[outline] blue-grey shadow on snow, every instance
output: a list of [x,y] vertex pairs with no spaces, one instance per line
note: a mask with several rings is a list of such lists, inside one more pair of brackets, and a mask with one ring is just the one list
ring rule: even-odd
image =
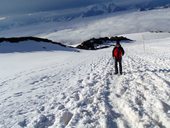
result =
[[[107,123],[106,121],[107,125],[107,128],[118,128],[116,121],[113,121],[122,116],[121,114],[116,112],[111,104],[110,100],[109,99],[110,93],[111,92],[107,91],[104,93],[104,98],[105,100],[104,101],[107,112],[107,118],[106,116],[107,121],[106,119]],[[109,90],[111,84],[109,80],[106,80],[106,85],[109,85],[105,88],[107,88],[107,90]]]
[[131,71],[133,72],[129,71],[124,73],[127,74],[132,74],[137,73],[141,73],[150,72],[155,74],[153,75],[155,75],[159,78],[163,80],[166,84],[170,86],[170,81],[167,80],[159,75],[157,74],[162,73],[170,73],[170,69],[152,69],[154,70],[149,69],[145,69],[146,70]]
[[109,102],[109,98],[108,98],[110,94],[109,92],[107,93],[105,93],[105,100],[106,98],[105,103],[107,108],[108,106],[107,110],[109,110],[109,114],[107,116],[107,123],[106,121],[107,125],[107,128],[118,128],[117,123],[113,121],[113,120],[118,118],[122,115],[114,111],[112,106]]

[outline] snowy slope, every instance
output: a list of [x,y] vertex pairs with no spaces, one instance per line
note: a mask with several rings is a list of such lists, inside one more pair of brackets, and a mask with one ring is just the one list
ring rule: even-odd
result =
[[[4,71],[1,72],[0,79],[2,79],[9,75],[16,75],[14,74],[24,70],[28,70],[34,67],[34,66],[37,67],[41,66],[41,62],[44,65],[49,64],[47,63],[52,62],[54,61],[52,57],[50,57],[51,54],[49,53],[56,51],[57,51],[60,53],[61,51],[68,52],[78,52],[78,50],[77,49],[65,46],[58,43],[54,44],[54,43],[42,41],[28,40],[27,41],[25,40],[26,41],[12,42],[7,41],[1,42],[0,43],[0,51],[1,63],[1,67],[0,69]],[[8,63],[12,64],[12,66],[6,67],[7,64],[8,66]],[[36,55],[38,56],[34,57],[34,53],[38,53]],[[62,57],[59,57],[57,58],[61,60]],[[19,40],[22,38],[16,38]],[[46,54],[44,57],[43,54],[46,53]],[[19,64],[22,63],[22,66]],[[37,39],[39,38],[34,38]],[[18,56],[19,55],[21,56]]]
[[[140,33],[138,34],[125,35],[129,38],[138,40],[136,42],[128,44],[122,44],[126,52],[123,61],[124,75],[120,76],[114,76],[114,63],[111,54],[112,48],[95,51],[81,51],[80,53],[60,51],[28,53],[0,54],[0,71],[4,74],[0,74],[0,101],[0,128],[8,127],[15,128],[25,127],[28,128],[60,128],[64,127],[69,128],[75,127],[82,128],[110,128],[114,127],[123,128],[149,128],[153,127],[162,128],[170,128],[170,48],[170,38],[160,36],[149,33]],[[145,40],[141,40],[141,34],[145,37]],[[145,50],[143,46],[143,41],[145,44]]]
[[40,42],[29,40],[27,41],[22,41],[17,43],[5,42],[0,42],[0,53],[8,53],[23,52],[30,52],[45,51],[74,51],[75,49],[67,47],[62,46],[58,44],[54,44],[47,42]]

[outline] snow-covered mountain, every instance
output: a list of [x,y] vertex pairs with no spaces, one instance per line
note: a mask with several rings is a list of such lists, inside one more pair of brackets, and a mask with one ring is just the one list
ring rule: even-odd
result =
[[114,12],[119,11],[121,11],[121,8],[117,6],[112,2],[111,3],[107,3],[97,4],[86,7],[82,14],[82,17],[87,17],[100,15]]
[[24,14],[10,16],[4,17],[6,16],[0,17],[0,31],[7,30],[13,28],[21,27],[31,25],[35,25],[53,22],[67,22],[74,19],[79,19],[85,17],[89,17],[101,15],[118,12],[121,11],[125,11],[136,10],[141,11],[153,9],[158,8],[165,8],[169,7],[170,2],[169,0],[161,1],[161,2],[158,0],[145,0],[147,1],[139,2],[117,2],[113,1],[109,2],[105,2],[91,5],[84,7],[79,8],[67,9],[58,11],[51,11],[39,12]]
[[150,10],[158,8],[166,8],[170,7],[169,4],[170,6],[170,1],[168,0],[162,1],[162,2],[158,0],[154,1],[156,0],[145,0],[143,1],[138,3],[137,1],[137,3],[127,2],[125,5],[122,1],[122,3],[113,1],[111,2],[102,3],[98,4],[91,5],[85,8],[85,10],[82,15],[84,17],[88,17],[93,16],[106,14],[111,13],[122,11],[137,10],[139,11]]
[[[43,17],[43,13],[31,14],[26,16],[25,18],[21,16],[19,16],[20,18],[19,23],[15,18],[17,17],[13,17],[12,20],[9,18],[2,18],[1,23],[4,23],[4,25],[7,25],[8,27],[8,29],[0,31],[0,35],[3,37],[28,36],[36,36],[50,39],[54,41],[63,43],[68,44],[77,44],[94,37],[96,38],[103,37],[109,37],[122,34],[142,32],[155,31],[159,31],[170,32],[170,21],[169,23],[170,17],[170,9],[168,8],[162,8],[164,9],[159,9],[144,11],[124,11],[116,13],[112,13],[105,15],[94,16],[75,19],[70,21],[57,22],[52,20],[48,22],[48,16],[53,18],[58,14],[46,12],[45,19]],[[75,10],[71,10],[73,11],[68,11],[68,13],[76,13]],[[9,26],[8,25],[10,24],[7,23],[15,24],[16,22],[16,26]],[[30,21],[29,17],[32,17],[33,21]],[[37,19],[37,23],[33,23],[35,19]],[[21,25],[22,21],[25,21],[23,26]],[[43,21],[39,22],[39,20],[40,19]],[[64,15],[67,12],[63,12]]]

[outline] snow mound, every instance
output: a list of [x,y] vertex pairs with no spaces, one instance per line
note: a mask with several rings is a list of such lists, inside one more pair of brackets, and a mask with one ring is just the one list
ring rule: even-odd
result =
[[54,42],[47,39],[38,38],[34,37],[16,37],[14,38],[0,38],[0,53],[5,53],[22,52],[28,52],[45,51],[57,51],[55,50],[60,51],[75,51],[77,50],[71,47],[69,47],[60,43]]

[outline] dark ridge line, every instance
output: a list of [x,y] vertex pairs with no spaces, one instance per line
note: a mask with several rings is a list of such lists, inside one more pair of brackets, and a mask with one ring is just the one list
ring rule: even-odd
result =
[[113,42],[118,40],[121,41],[127,41],[127,43],[132,42],[130,41],[134,41],[122,36],[108,37],[92,38],[88,40],[84,41],[79,45],[75,47],[65,45],[61,43],[57,42],[55,42],[51,40],[44,38],[35,37],[31,36],[27,36],[25,37],[14,37],[6,38],[4,37],[0,38],[0,43],[4,42],[15,43],[22,43],[24,41],[29,41],[44,42],[53,44],[57,44],[63,47],[70,48],[82,49],[87,50],[95,50],[107,48],[115,45],[113,44],[108,46],[104,46],[99,48],[96,48],[93,46],[97,44],[99,46],[103,44],[108,41]]
[[64,47],[70,48],[74,48],[75,47],[68,46],[58,42],[55,42],[51,40],[43,38],[36,37],[30,36],[26,37],[17,37],[3,38],[5,37],[0,38],[0,43],[4,42],[17,43],[21,43],[23,41],[31,41],[29,40],[33,41],[40,42],[45,42],[53,44],[57,44]]
[[[127,38],[122,36],[117,36],[113,37],[104,37],[96,38],[92,38],[81,43],[81,44],[75,47],[79,49],[90,50],[96,50],[106,48],[113,46],[114,46],[114,42],[117,41],[121,41],[119,42],[124,41],[126,41],[126,43],[129,43],[133,41],[133,40]],[[109,46],[105,46],[98,48],[94,48],[97,46],[103,45],[105,43],[108,42],[113,42],[112,46],[111,43]]]
[[155,31],[150,31],[148,32],[155,33],[170,33],[170,31],[165,31],[157,30]]

